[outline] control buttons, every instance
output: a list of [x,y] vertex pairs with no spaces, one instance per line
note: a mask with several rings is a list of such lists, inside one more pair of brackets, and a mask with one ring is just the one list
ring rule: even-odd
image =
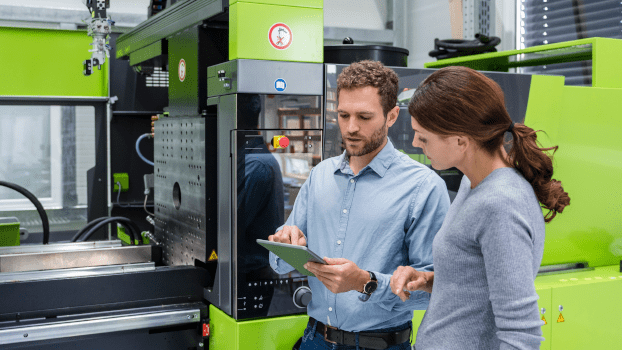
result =
[[293,299],[294,305],[299,308],[306,308],[307,306],[310,302],[312,297],[312,293],[309,287],[305,286],[301,286],[294,292]]
[[274,136],[271,143],[274,148],[277,149],[287,148],[288,147],[290,142],[288,138],[286,136],[282,135],[276,135],[278,136]]

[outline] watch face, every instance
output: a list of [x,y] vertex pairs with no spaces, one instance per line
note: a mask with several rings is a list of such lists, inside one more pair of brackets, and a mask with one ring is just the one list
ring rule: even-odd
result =
[[364,289],[366,294],[371,294],[376,290],[377,286],[377,281],[371,280],[373,281],[370,281],[366,284]]

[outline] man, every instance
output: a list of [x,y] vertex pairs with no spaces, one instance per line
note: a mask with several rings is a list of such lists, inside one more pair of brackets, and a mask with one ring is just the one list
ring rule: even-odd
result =
[[[411,266],[417,270],[428,271],[432,269],[432,239],[441,226],[450,203],[445,182],[434,172],[395,149],[387,137],[389,127],[395,123],[400,109],[397,105],[398,77],[393,71],[378,62],[363,61],[349,66],[340,74],[337,82],[338,110],[338,121],[345,149],[342,155],[325,160],[313,168],[297,197],[293,210],[286,223],[268,240],[305,246],[324,257],[328,265],[306,263],[307,269],[317,276],[308,278],[313,295],[308,308],[310,319],[300,349],[323,349],[330,345],[345,344],[354,349],[410,349],[411,321],[414,309],[426,309],[430,295],[425,292],[413,292],[405,303],[390,290],[390,277],[400,264]],[[293,268],[272,253],[269,260],[273,269],[281,274]]]

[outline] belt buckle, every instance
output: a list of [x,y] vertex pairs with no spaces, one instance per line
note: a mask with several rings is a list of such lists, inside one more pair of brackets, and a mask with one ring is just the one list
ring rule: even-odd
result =
[[339,344],[335,341],[329,340],[327,336],[327,332],[329,328],[334,330],[338,330],[338,328],[329,325],[325,325],[324,330],[324,337],[325,341],[326,341],[332,344]]

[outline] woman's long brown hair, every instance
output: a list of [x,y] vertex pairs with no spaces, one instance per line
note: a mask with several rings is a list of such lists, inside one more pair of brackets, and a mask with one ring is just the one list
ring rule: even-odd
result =
[[[490,154],[497,152],[503,144],[505,133],[513,123],[505,107],[503,92],[497,83],[479,72],[469,68],[458,66],[449,66],[441,69],[428,76],[416,90],[408,106],[409,112],[423,128],[442,136],[463,135],[471,138]],[[559,181],[552,179],[553,173],[552,156],[559,147],[541,148],[535,130],[521,123],[516,123],[511,130],[512,137],[511,148],[508,154],[508,160],[525,178],[532,186],[541,206],[549,210],[544,219],[548,223],[569,204],[570,199]]]

